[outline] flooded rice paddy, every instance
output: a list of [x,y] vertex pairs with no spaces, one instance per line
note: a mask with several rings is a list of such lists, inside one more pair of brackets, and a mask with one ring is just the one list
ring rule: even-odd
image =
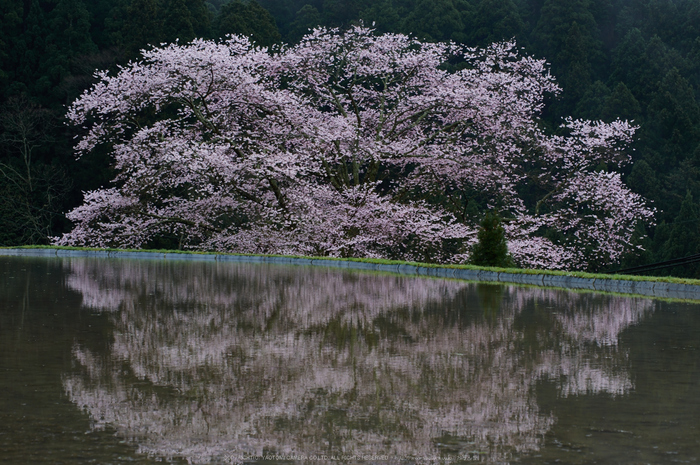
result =
[[0,463],[406,463],[697,463],[700,457],[700,306],[696,303],[394,275],[306,266],[88,258],[0,257]]

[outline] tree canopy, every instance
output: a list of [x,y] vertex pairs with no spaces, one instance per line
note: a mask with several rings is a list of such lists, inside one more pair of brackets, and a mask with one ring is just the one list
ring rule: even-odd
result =
[[[598,171],[599,164],[620,165],[630,161],[626,149],[635,127],[619,120],[612,123],[567,119],[560,134],[547,134],[538,123],[546,94],[559,92],[543,61],[519,54],[513,43],[497,43],[485,49],[471,49],[450,44],[424,42],[397,34],[376,34],[368,28],[354,27],[347,31],[318,29],[303,38],[299,44],[271,53],[235,35],[223,42],[203,40],[154,48],[113,76],[103,71],[97,84],[72,104],[67,117],[76,126],[88,125],[88,132],[76,145],[80,155],[109,144],[117,171],[114,187],[87,192],[84,204],[68,215],[77,226],[57,242],[66,245],[141,247],[164,235],[177,238],[179,246],[200,249],[224,249],[238,252],[380,257],[449,262],[466,260],[479,225],[464,215],[463,201],[473,196],[503,214],[511,253],[520,266],[563,268],[591,268],[615,262],[628,248],[636,225],[653,217],[642,198],[625,187],[618,173]],[[462,63],[458,71],[448,71],[442,66],[449,61]]]
[[[309,29],[319,26],[373,25],[379,33],[401,33],[424,40],[452,40],[462,45],[486,47],[493,41],[514,40],[529,55],[547,60],[562,89],[560,93],[546,95],[538,123],[554,135],[567,116],[611,123],[620,118],[638,126],[631,148],[631,163],[620,167],[601,162],[597,170],[620,173],[621,179],[655,206],[659,228],[649,223],[637,227],[653,238],[644,254],[633,246],[621,259],[623,264],[663,260],[670,245],[665,229],[677,221],[688,189],[697,208],[700,197],[700,156],[700,119],[697,115],[700,75],[699,0],[668,1],[642,0],[633,2],[586,0],[565,3],[540,0],[444,0],[430,4],[419,0],[342,1],[302,0],[107,0],[1,0],[3,14],[0,18],[0,106],[4,112],[20,111],[12,101],[26,101],[49,116],[46,138],[32,150],[32,168],[45,173],[64,173],[46,186],[58,196],[49,215],[41,196],[27,196],[35,216],[27,216],[9,206],[0,213],[0,245],[43,243],[72,227],[62,213],[83,202],[82,192],[108,186],[114,174],[107,145],[76,161],[72,155],[72,138],[82,134],[81,128],[68,128],[64,123],[65,107],[95,82],[94,69],[110,70],[110,74],[141,56],[141,50],[177,41],[182,45],[195,38],[222,40],[229,33],[246,35],[262,46],[299,42]],[[469,193],[452,210],[463,209],[476,225],[490,208],[485,199]],[[23,154],[11,143],[0,144],[0,163],[10,166],[23,165]],[[15,178],[0,175],[0,190],[12,189]],[[530,202],[541,193],[529,188],[518,193]],[[541,230],[538,234],[556,241],[564,240],[557,232]],[[448,60],[444,67],[456,71],[462,64]],[[43,234],[26,236],[26,230],[41,230]]]

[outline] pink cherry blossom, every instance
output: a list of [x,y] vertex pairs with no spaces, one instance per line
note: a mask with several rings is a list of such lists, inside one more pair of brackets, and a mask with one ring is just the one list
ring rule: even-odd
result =
[[470,49],[447,43],[427,43],[399,34],[376,35],[371,29],[356,26],[347,31],[316,29],[295,46],[266,51],[235,35],[222,42],[196,40],[186,45],[174,44],[142,52],[144,57],[113,74],[99,72],[97,83],[70,106],[68,121],[87,130],[75,146],[79,157],[102,145],[110,147],[117,174],[111,187],[85,193],[85,203],[68,214],[76,227],[55,242],[64,245],[141,247],[162,234],[178,237],[182,248],[243,252],[392,258],[444,262],[463,262],[476,240],[477,220],[462,213],[465,200],[499,212],[504,219],[510,253],[520,266],[582,269],[614,263],[626,252],[639,247],[630,240],[638,222],[653,222],[653,209],[624,185],[618,173],[599,170],[630,162],[627,148],[636,128],[622,120],[610,124],[567,119],[555,135],[543,130],[539,117],[546,96],[559,90],[544,61],[521,55],[514,42],[498,43],[484,49]]

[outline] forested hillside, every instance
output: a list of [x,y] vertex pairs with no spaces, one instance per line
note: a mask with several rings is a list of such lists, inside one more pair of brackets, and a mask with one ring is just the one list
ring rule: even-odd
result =
[[[83,191],[107,185],[113,177],[107,152],[76,160],[71,149],[77,132],[64,124],[65,107],[93,83],[94,69],[115,69],[138,57],[140,50],[153,43],[187,42],[196,37],[221,38],[228,34],[245,34],[261,45],[297,41],[314,26],[346,27],[361,21],[381,32],[403,32],[428,41],[453,41],[477,47],[514,37],[527,54],[546,59],[564,92],[547,104],[542,123],[555,129],[566,116],[611,122],[618,118],[632,120],[638,125],[632,164],[627,166],[622,176],[634,191],[653,201],[658,225],[646,231],[645,252],[622,260],[625,267],[700,253],[700,108],[695,90],[700,86],[700,0],[325,0],[263,0],[259,2],[183,0],[0,0],[3,14],[0,20],[0,124],[0,245],[41,243],[71,228],[63,213],[81,203]],[[674,275],[700,277],[700,266],[671,269]]]

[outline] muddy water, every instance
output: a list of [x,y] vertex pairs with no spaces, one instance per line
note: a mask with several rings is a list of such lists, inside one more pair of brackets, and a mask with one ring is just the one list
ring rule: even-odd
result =
[[110,259],[0,257],[0,463],[235,463],[258,462],[287,463],[694,463],[700,458],[700,307],[696,304],[512,286],[500,286],[312,267]]

